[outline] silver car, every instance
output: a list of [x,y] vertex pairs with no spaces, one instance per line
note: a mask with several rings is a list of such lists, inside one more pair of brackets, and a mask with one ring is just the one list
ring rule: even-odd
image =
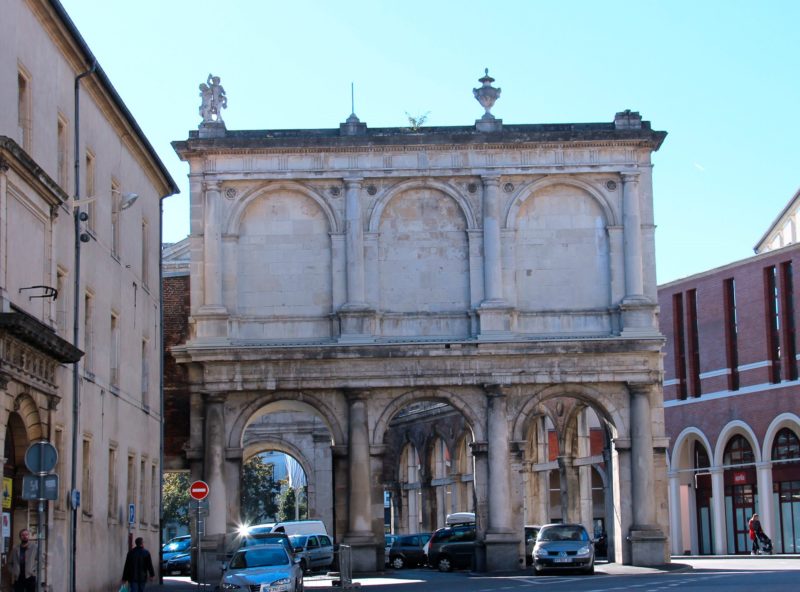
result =
[[235,552],[230,561],[224,568],[219,587],[219,591],[266,592],[303,592],[303,574],[298,561],[293,559],[281,544],[255,546],[243,548]]
[[327,534],[310,534],[308,535],[290,535],[289,540],[295,557],[299,562],[301,569],[305,572],[330,568],[334,561],[334,549],[333,542]]
[[579,570],[588,574],[594,573],[594,545],[585,528],[579,524],[550,524],[541,527],[539,531],[534,545],[532,554],[534,574],[539,575],[546,570]]

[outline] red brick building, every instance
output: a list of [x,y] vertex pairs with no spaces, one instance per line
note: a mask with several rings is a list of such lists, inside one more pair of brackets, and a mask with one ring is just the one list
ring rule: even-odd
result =
[[667,340],[664,351],[664,402],[666,430],[669,437],[671,538],[673,554],[728,554],[752,552],[747,523],[753,512],[759,513],[765,532],[772,538],[776,553],[800,553],[800,385],[798,381],[797,336],[799,306],[795,302],[795,293],[800,286],[800,244],[794,244],[664,285],[659,287],[660,327]]

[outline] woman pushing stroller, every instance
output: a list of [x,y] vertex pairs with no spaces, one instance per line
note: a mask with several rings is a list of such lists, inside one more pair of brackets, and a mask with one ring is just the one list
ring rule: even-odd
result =
[[757,513],[754,513],[748,523],[749,529],[749,536],[752,542],[752,549],[751,554],[756,555],[760,553],[768,554],[772,554],[772,543],[768,536],[763,531],[759,517]]

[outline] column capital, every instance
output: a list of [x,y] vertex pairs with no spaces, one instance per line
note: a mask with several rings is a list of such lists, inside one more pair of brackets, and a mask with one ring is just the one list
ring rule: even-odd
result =
[[202,181],[202,187],[204,192],[213,191],[219,191],[221,186],[221,182],[217,179],[206,179]]
[[477,441],[473,442],[469,445],[473,456],[484,455],[484,456],[488,454],[488,441]]
[[223,393],[215,392],[204,391],[202,394],[206,404],[225,403],[227,398],[227,393]]
[[510,386],[497,383],[487,383],[483,385],[483,389],[488,397],[507,397],[509,393]]
[[638,183],[641,173],[637,172],[629,171],[621,172],[620,175],[623,184],[634,183]]
[[500,182],[501,178],[500,175],[482,175],[481,180],[485,188],[486,187],[499,187]]
[[364,402],[368,399],[371,391],[368,389],[346,388],[342,390],[348,403],[353,403],[361,401]]
[[344,177],[343,180],[346,189],[350,189],[352,188],[359,189],[362,185],[363,181],[363,177]]
[[639,395],[648,396],[650,395],[655,385],[652,383],[634,383],[630,382],[625,384],[626,385],[630,395],[633,396]]

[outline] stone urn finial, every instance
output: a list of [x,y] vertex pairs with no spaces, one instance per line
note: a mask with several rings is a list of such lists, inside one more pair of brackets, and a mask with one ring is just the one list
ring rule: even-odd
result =
[[489,76],[487,67],[485,70],[485,76],[478,80],[482,83],[481,87],[473,89],[473,93],[476,99],[485,109],[485,113],[482,118],[484,120],[494,120],[495,118],[490,112],[496,101],[500,96],[502,89],[491,86],[495,79]]

